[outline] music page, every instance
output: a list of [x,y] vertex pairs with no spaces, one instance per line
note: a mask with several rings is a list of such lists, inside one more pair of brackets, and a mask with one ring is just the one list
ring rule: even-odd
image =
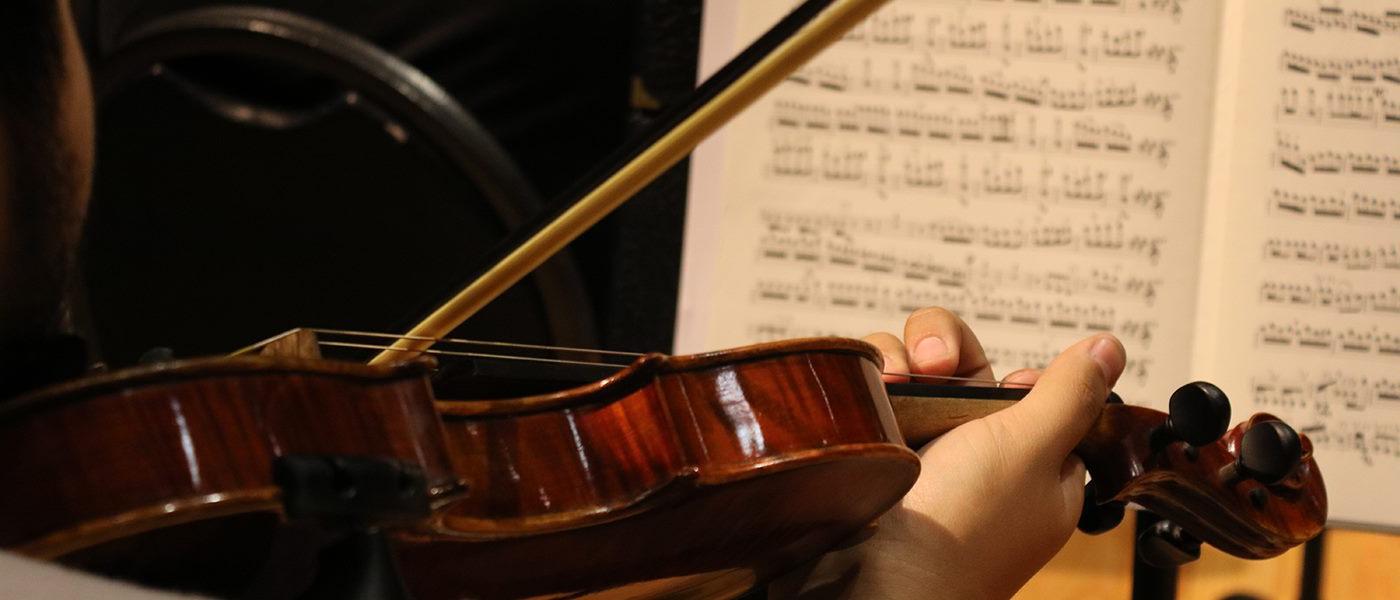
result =
[[1330,521],[1396,528],[1395,498],[1400,497],[1400,184],[1400,14],[1379,1],[1233,3],[1226,20],[1220,92],[1217,156],[1205,254],[1196,372],[1229,391],[1237,420],[1257,411],[1275,413],[1310,436],[1329,492]]
[[[1189,380],[1220,11],[1218,3],[1193,0],[1048,0],[960,1],[896,0],[788,79],[700,149],[694,157],[676,352],[695,352],[768,340],[820,335],[860,336],[877,330],[901,334],[905,317],[918,307],[947,306],[967,320],[982,340],[999,375],[1021,367],[1044,366],[1066,345],[1097,332],[1113,332],[1128,346],[1129,366],[1117,389],[1127,401],[1164,408],[1171,389]],[[791,1],[712,0],[706,4],[702,73],[713,70],[796,5]],[[1279,142],[1304,153],[1321,152],[1308,137]]]

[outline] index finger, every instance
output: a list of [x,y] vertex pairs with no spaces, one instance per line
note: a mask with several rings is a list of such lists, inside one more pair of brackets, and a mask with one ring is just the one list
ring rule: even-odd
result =
[[920,374],[993,380],[992,370],[981,343],[965,322],[950,311],[939,307],[930,307],[915,312],[907,319],[904,332],[904,338],[913,372]]

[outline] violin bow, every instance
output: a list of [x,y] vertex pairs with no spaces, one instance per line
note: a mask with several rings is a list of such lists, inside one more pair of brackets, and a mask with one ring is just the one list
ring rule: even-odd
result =
[[685,104],[634,147],[627,148],[620,168],[604,170],[599,182],[585,178],[584,192],[534,229],[524,240],[372,360],[370,364],[393,362],[422,352],[504,292],[691,152],[701,142],[884,4],[888,0],[808,0],[702,85]]

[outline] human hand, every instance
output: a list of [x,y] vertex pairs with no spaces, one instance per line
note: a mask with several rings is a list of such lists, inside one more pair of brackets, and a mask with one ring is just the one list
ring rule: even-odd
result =
[[[880,519],[873,537],[856,546],[825,556],[813,569],[775,584],[774,596],[876,598],[1003,598],[1011,596],[1063,546],[1075,528],[1083,502],[1084,465],[1071,451],[1096,419],[1127,360],[1121,343],[1105,333],[1081,341],[1062,352],[1044,372],[1025,370],[1010,374],[1004,381],[1035,385],[1026,398],[1009,408],[959,426],[921,449],[922,474],[901,503]],[[979,341],[963,321],[945,309],[931,308],[913,313],[906,323],[903,340],[884,332],[865,338],[885,355],[885,372],[992,379],[992,371]]]

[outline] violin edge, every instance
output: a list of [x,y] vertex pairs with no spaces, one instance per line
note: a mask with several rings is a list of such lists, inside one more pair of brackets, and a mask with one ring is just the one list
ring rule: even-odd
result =
[[759,361],[792,354],[813,353],[854,354],[881,366],[884,359],[875,347],[861,340],[837,337],[816,337],[763,343],[686,355],[646,354],[607,378],[560,391],[505,399],[484,399],[462,400],[440,399],[435,402],[440,415],[445,418],[501,416],[516,416],[562,409],[607,403],[627,395],[661,375],[703,370],[723,365]]
[[135,367],[84,377],[42,388],[0,402],[0,422],[20,418],[67,401],[74,401],[105,393],[147,385],[197,379],[210,376],[258,375],[270,373],[289,375],[311,375],[365,381],[387,381],[426,377],[432,366],[424,361],[409,361],[387,365],[365,365],[351,362],[329,361],[321,359],[259,356],[234,356],[195,358]]

